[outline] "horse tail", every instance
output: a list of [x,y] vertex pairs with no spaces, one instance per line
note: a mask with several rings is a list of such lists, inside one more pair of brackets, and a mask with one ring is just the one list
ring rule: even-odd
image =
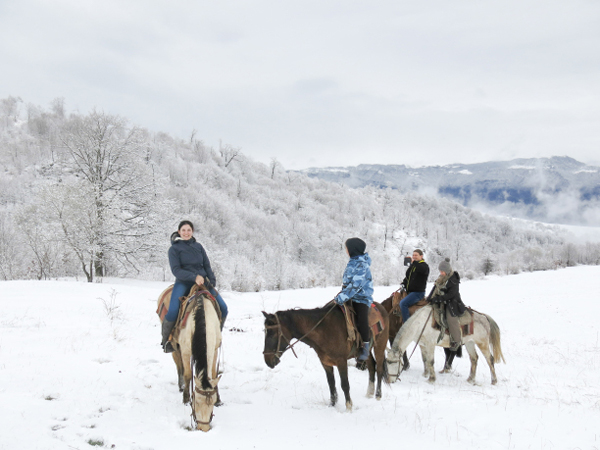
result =
[[502,353],[501,347],[500,334],[500,330],[498,325],[488,314],[484,314],[488,321],[490,325],[490,336],[493,354],[494,360],[496,362],[502,362],[506,363],[505,359]]
[[194,366],[196,376],[201,375],[201,385],[204,390],[212,388],[208,376],[207,346],[206,331],[206,321],[204,305],[205,299],[200,295],[197,300],[198,304],[194,315],[195,327],[194,333],[192,337],[192,362]]

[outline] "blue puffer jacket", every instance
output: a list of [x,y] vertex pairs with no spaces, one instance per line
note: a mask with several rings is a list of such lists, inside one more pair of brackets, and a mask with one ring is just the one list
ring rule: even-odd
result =
[[338,304],[342,304],[349,300],[370,305],[372,304],[373,300],[372,296],[373,290],[372,276],[370,270],[371,260],[367,252],[362,255],[351,257],[343,274],[343,290],[336,296],[335,300]]
[[211,267],[209,259],[202,245],[196,241],[194,237],[187,241],[180,238],[176,232],[171,238],[172,244],[168,252],[169,261],[172,272],[177,281],[188,283],[194,283],[197,275],[207,278],[213,286],[216,286],[216,279]]

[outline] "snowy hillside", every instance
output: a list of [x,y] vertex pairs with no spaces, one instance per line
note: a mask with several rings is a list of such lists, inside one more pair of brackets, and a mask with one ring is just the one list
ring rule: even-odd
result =
[[584,164],[569,157],[519,159],[472,164],[458,164],[413,168],[402,165],[360,165],[355,167],[313,168],[301,171],[312,177],[340,183],[355,188],[367,186],[388,187],[405,191],[418,191],[437,194],[473,208],[498,214],[516,216],[545,222],[596,225],[600,222],[600,168]]
[[[434,386],[421,377],[422,365],[418,349],[400,382],[384,388],[382,401],[366,398],[367,374],[351,368],[350,379],[354,410],[346,413],[342,402],[335,409],[328,406],[329,396],[324,372],[314,352],[303,344],[296,345],[298,359],[288,352],[273,371],[263,361],[263,317],[260,311],[324,305],[337,291],[337,287],[257,293],[224,292],[231,313],[224,335],[224,374],[220,386],[225,405],[217,409],[211,432],[190,431],[190,407],[182,405],[171,356],[161,353],[155,301],[166,283],[111,279],[98,284],[70,281],[0,281],[0,424],[0,448],[36,450],[108,448],[142,450],[209,448],[232,449],[369,448],[373,441],[379,447],[466,449],[600,449],[600,301],[600,267],[580,266],[554,271],[538,272],[463,282],[461,290],[466,304],[491,315],[500,326],[506,364],[497,364],[498,384],[492,387],[487,367],[480,357],[475,386],[466,382],[470,365],[467,358],[455,360],[453,374],[439,375]],[[376,287],[375,298],[381,300],[391,294],[391,287]],[[436,349],[436,369],[441,369],[443,351]]]
[[183,218],[196,224],[196,238],[205,246],[221,288],[249,292],[337,285],[346,263],[343,241],[354,236],[364,239],[373,262],[373,277],[380,286],[392,284],[403,274],[402,255],[421,247],[432,267],[448,256],[467,277],[475,278],[491,272],[505,274],[583,264],[599,264],[600,244],[573,246],[558,227],[494,217],[436,196],[371,187],[355,189],[286,170],[275,160],[268,165],[253,161],[237,148],[224,144],[212,149],[194,135],[185,140],[130,125],[124,118],[97,111],[67,114],[60,108],[48,111],[30,104],[25,117],[0,117],[0,280],[82,277],[90,281],[107,277],[142,278],[155,281],[171,279],[166,253],[170,244],[169,237]]

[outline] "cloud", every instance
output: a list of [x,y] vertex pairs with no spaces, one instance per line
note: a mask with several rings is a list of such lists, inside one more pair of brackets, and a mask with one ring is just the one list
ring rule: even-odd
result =
[[276,156],[285,167],[298,169],[312,165],[383,163],[426,165],[567,154],[592,164],[600,164],[597,124],[600,120],[600,38],[596,27],[600,4],[578,0],[569,3],[548,1],[464,4],[433,1],[410,4],[389,1],[361,2],[356,1],[288,2],[147,2],[141,1],[92,3],[61,0],[54,2],[27,0],[0,3],[0,99],[14,94],[33,104],[47,105],[54,97],[64,96],[67,107],[87,111],[94,107],[127,117],[139,125],[187,137],[193,128],[211,146],[222,140],[265,162]]

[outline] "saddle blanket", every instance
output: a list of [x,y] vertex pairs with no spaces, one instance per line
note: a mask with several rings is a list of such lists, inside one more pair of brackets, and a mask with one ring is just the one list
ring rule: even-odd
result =
[[[459,322],[462,334],[464,336],[472,335],[474,332],[474,322],[473,315],[468,309],[463,315],[459,317]],[[441,330],[441,326],[435,318],[436,314],[432,314],[432,327],[437,330]],[[449,331],[447,328],[444,333],[449,335]]]
[[385,327],[383,318],[379,310],[373,302],[369,310],[368,318],[369,320],[369,326],[371,329],[373,336],[374,337],[378,335],[383,331]]
[[[194,302],[189,301],[196,295],[202,295],[211,300],[216,310],[220,320],[221,320],[221,312],[216,300],[208,290],[198,290],[197,286],[193,286],[188,296],[179,298],[180,306],[176,325],[171,334],[171,338],[175,338],[179,333],[180,329],[185,327],[189,316],[194,309],[190,307]],[[172,292],[174,285],[170,285],[160,294],[158,304],[157,313],[162,324],[169,308]]]

